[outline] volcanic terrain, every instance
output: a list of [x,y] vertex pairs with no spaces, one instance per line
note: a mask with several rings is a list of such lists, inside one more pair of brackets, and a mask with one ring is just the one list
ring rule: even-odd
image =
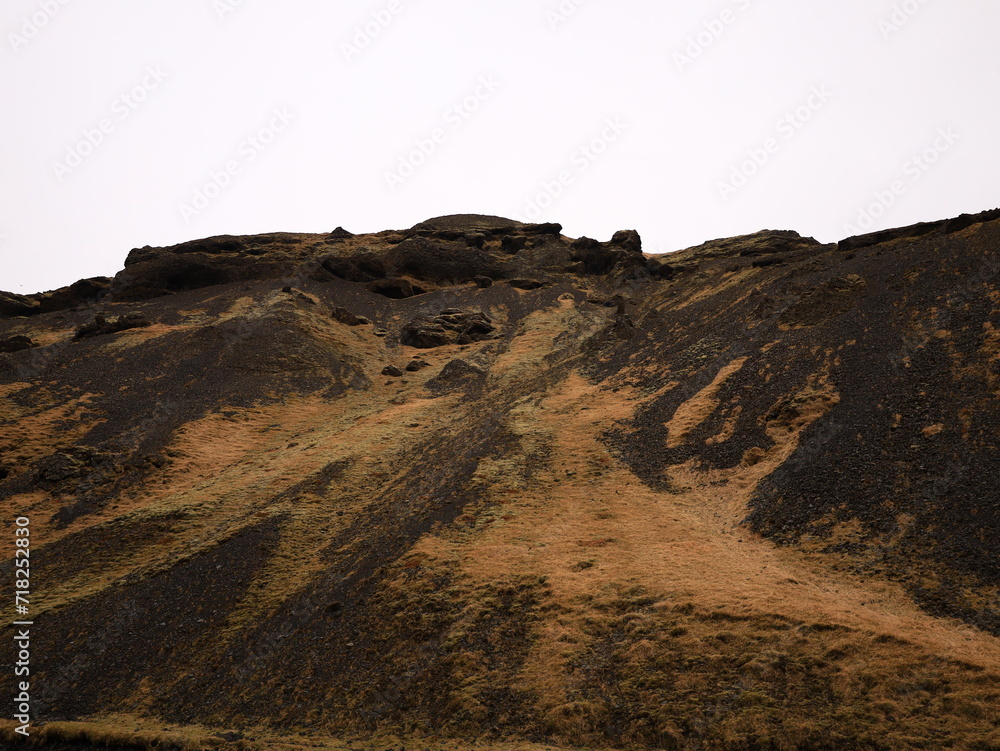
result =
[[[560,226],[476,215],[443,216],[401,231],[220,237],[130,252],[121,273],[30,296],[0,293],[0,507],[8,534],[2,580],[10,595],[15,577],[14,518],[30,518],[32,743],[49,748],[303,749],[634,748],[721,751],[1000,749],[1000,210],[821,244],[794,232],[766,230],[665,255],[644,255],[638,233],[625,229],[606,241],[564,237]],[[14,697],[14,646],[3,649],[0,694]],[[0,743],[23,746],[8,718]]]

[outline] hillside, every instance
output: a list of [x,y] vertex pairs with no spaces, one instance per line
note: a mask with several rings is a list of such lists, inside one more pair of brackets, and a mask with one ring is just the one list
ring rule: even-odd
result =
[[[133,249],[119,274],[32,296],[0,293],[0,505],[10,533],[2,581],[14,582],[13,518],[30,517],[33,738],[49,748],[87,748],[100,740],[138,748],[628,748],[742,750],[1000,749],[1000,451],[1000,210],[822,244],[793,232],[768,230],[661,256],[644,255],[638,233],[622,230],[608,242],[564,237],[560,226],[475,215],[440,217],[403,231],[215,237],[171,247]],[[15,695],[12,651],[5,650],[0,691]],[[10,720],[1,728],[13,748],[19,739]]]

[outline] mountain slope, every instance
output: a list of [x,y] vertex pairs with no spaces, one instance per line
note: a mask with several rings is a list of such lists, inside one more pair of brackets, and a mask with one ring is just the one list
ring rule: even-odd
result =
[[51,742],[145,731],[147,741],[176,725],[193,746],[297,747],[355,736],[433,745],[475,742],[695,749],[1000,748],[997,496],[1000,354],[999,213],[991,212],[822,245],[792,232],[767,231],[658,257],[643,256],[638,234],[623,230],[608,243],[563,237],[560,227],[469,215],[436,218],[397,233],[225,237],[133,251],[119,275],[36,296],[0,295],[0,498],[7,518],[32,518],[33,701]]

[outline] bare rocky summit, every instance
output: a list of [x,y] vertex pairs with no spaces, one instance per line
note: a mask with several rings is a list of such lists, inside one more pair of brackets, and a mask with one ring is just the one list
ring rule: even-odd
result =
[[[6,519],[31,518],[32,696],[40,747],[213,748],[632,748],[709,750],[1000,749],[1000,510],[996,487],[1000,457],[1000,210],[823,244],[790,231],[767,230],[659,256],[643,254],[639,233],[625,229],[604,240],[565,237],[560,226],[476,215],[440,216],[405,230],[218,237],[129,253],[122,272],[38,295],[0,294],[0,501]],[[0,685],[13,696],[13,671],[5,670]]]

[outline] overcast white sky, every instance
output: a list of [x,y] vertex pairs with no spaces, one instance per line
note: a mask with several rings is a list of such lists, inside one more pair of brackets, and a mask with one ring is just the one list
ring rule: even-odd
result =
[[567,235],[608,239],[616,229],[639,229],[647,251],[662,252],[764,228],[794,229],[827,242],[864,231],[994,208],[1000,152],[998,99],[1000,4],[993,0],[726,0],[684,3],[667,0],[380,0],[368,1],[274,0],[6,0],[0,15],[0,89],[3,112],[0,146],[0,289],[25,293],[54,288],[88,276],[115,274],[131,247],[171,244],[212,235],[284,231],[327,232],[339,225],[356,232],[401,228],[443,213],[487,213],[563,224]]

